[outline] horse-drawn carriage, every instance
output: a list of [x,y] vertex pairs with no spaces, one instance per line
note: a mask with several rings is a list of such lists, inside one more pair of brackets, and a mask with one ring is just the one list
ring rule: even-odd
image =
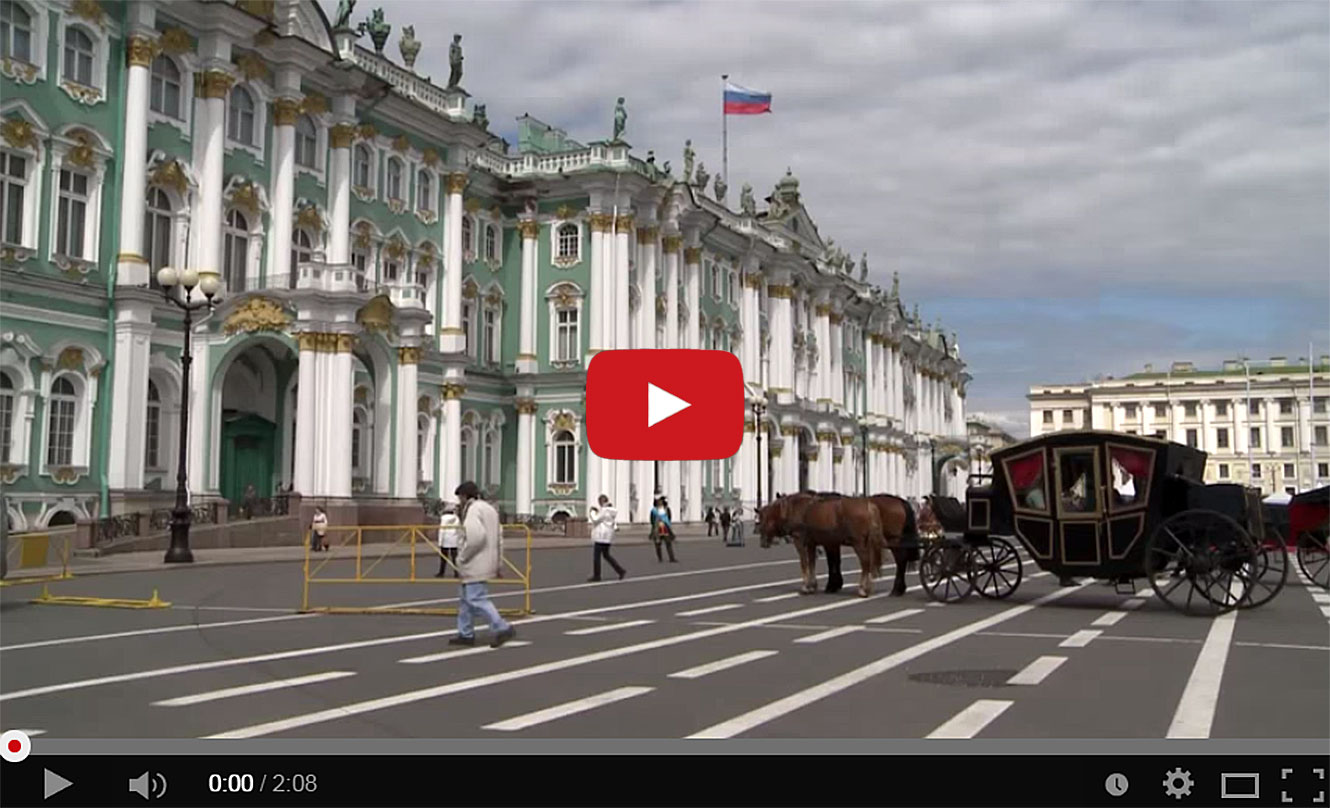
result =
[[1330,590],[1330,553],[1327,549],[1327,540],[1330,535],[1330,485],[1295,495],[1283,503],[1265,503],[1267,534],[1278,534],[1295,553],[1300,568],[1307,579],[1321,588]]
[[1076,577],[1098,578],[1135,592],[1134,580],[1144,578],[1166,604],[1185,613],[1216,614],[1266,603],[1282,589],[1289,573],[1283,538],[1274,533],[1267,538],[1259,493],[1239,485],[1203,483],[1206,453],[1188,446],[1157,439],[1100,431],[1057,432],[993,451],[991,482],[968,487],[964,516],[935,499],[932,504],[949,535],[928,545],[921,560],[920,582],[934,600],[958,602],[977,590],[982,597],[1001,599],[1013,593],[1021,583],[1024,562],[1013,539],[1026,550],[1034,564],[1068,584]]

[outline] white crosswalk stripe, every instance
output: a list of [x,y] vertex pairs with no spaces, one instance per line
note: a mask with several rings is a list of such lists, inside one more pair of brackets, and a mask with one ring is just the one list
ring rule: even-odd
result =
[[1015,703],[1008,700],[978,700],[932,732],[927,737],[931,739],[966,739],[974,737]]
[[652,692],[655,688],[647,687],[623,687],[608,692],[559,705],[496,723],[485,725],[484,729],[503,731],[514,731],[524,729],[627,699]]
[[772,650],[758,650],[756,651],[748,652],[670,674],[670,678],[695,679],[708,675],[772,656],[779,652]]
[[568,631],[564,633],[573,636],[580,636],[589,635],[637,627],[654,623],[655,620],[643,619],[587,628]]
[[346,671],[332,671],[307,676],[275,680],[243,686],[221,689],[193,695],[153,702],[153,706],[167,706],[171,707],[186,706],[230,698],[319,683],[354,676],[356,672]]

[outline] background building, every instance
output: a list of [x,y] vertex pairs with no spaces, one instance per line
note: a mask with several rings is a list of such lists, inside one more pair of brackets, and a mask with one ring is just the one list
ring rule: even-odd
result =
[[1330,356],[1322,356],[1312,364],[1305,358],[1293,363],[1280,356],[1261,362],[1229,360],[1216,369],[1198,369],[1189,362],[1174,362],[1167,372],[1157,372],[1148,364],[1143,372],[1117,379],[1109,378],[1089,384],[1031,386],[1031,436],[1058,430],[1092,428],[1158,437],[1197,447],[1208,453],[1206,481],[1247,483],[1270,493],[1304,490],[1330,484],[1330,423],[1326,394],[1330,392]]
[[1018,439],[1001,429],[977,419],[971,419],[966,422],[970,457],[969,474],[992,474],[991,453],[1008,445],[1018,442]]
[[[360,35],[307,0],[196,2],[5,0],[0,86],[0,224],[0,468],[14,529],[30,529],[112,514],[147,513],[171,504],[180,416],[189,409],[189,485],[195,504],[291,491],[309,507],[325,503],[335,524],[419,522],[422,499],[450,496],[461,480],[474,479],[509,515],[576,516],[605,492],[627,518],[644,519],[658,490],[685,520],[698,520],[707,504],[753,506],[760,474],[765,497],[803,487],[845,490],[868,487],[918,496],[931,488],[928,462],[963,462],[965,373],[955,339],[906,310],[896,282],[888,292],[867,283],[867,257],[858,264],[819,232],[789,171],[761,204],[746,185],[732,204],[685,153],[682,178],[633,153],[616,113],[613,135],[586,145],[531,117],[522,118],[516,148],[489,132],[485,109],[462,88],[460,53],[447,86],[435,85],[412,69],[421,44],[411,34],[398,41],[404,65],[384,55],[390,26],[377,14]],[[719,462],[633,463],[600,459],[587,450],[582,415],[585,365],[599,350],[655,347],[714,348],[739,355],[754,401],[766,404],[761,424],[750,421],[742,452]],[[163,266],[220,272],[224,291],[217,309],[195,321],[189,401],[181,401],[182,319],[155,285]],[[754,442],[757,428],[766,435],[760,460]]]

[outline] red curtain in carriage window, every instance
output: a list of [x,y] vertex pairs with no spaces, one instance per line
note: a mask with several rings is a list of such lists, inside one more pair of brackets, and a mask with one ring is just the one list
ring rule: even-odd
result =
[[1134,478],[1143,480],[1149,476],[1151,469],[1151,454],[1147,452],[1118,447],[1112,447],[1110,456],[1128,473]]
[[1042,451],[1023,458],[1006,462],[1006,466],[1012,490],[1019,491],[1029,487],[1038,481],[1044,470],[1044,456]]

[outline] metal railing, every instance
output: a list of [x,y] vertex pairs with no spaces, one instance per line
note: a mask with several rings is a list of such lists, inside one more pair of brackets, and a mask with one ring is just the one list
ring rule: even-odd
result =
[[288,495],[282,494],[272,497],[260,498],[251,501],[229,502],[228,507],[228,521],[279,516],[286,516],[290,514],[290,501]]
[[[418,560],[438,558],[441,570],[458,568],[437,543],[439,525],[407,525],[403,526],[327,526],[323,539],[329,546],[327,558],[313,558],[311,530],[304,533],[305,553],[301,612],[372,614],[382,613],[401,614],[456,615],[457,607],[427,608],[416,606],[310,606],[311,585],[349,585],[446,584],[457,580],[428,573],[426,577],[417,577]],[[529,527],[519,524],[502,524],[501,531],[521,531],[524,536],[524,557],[521,567],[510,561],[500,538],[500,564],[497,577],[486,580],[490,584],[523,587],[524,605],[518,609],[499,609],[505,615],[531,615],[531,562],[532,536]],[[404,545],[408,548],[406,575],[378,577],[372,574],[389,557],[404,557],[392,551]],[[377,545],[367,553],[366,544]],[[328,577],[319,575],[331,567]],[[505,570],[510,571],[514,577],[505,576]]]
[[57,575],[34,577],[22,577],[0,581],[1,586],[71,579],[74,575],[68,570],[74,533],[63,531],[59,536],[48,531],[19,534],[11,534],[8,538],[6,561],[6,570],[19,569],[32,569],[57,566],[51,559],[52,549],[56,554],[56,560],[62,571]]

